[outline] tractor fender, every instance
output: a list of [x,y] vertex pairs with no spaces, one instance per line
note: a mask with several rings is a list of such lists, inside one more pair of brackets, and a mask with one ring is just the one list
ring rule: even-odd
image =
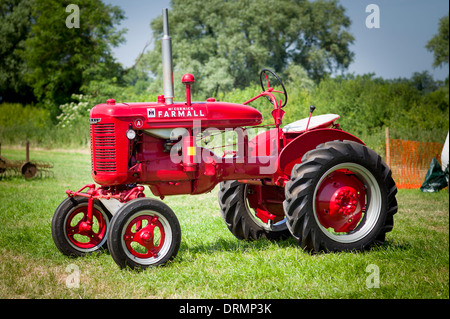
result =
[[278,163],[278,167],[285,175],[290,176],[293,166],[300,163],[305,153],[315,148],[319,145],[326,142],[338,140],[342,141],[347,140],[353,141],[365,145],[360,139],[351,134],[341,130],[335,129],[325,128],[323,129],[317,129],[308,131],[300,135],[294,139],[284,147],[279,156]]

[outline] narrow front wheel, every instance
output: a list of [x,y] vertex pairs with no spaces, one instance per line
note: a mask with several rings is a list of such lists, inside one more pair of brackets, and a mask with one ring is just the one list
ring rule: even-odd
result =
[[105,207],[98,200],[94,200],[92,215],[92,220],[88,220],[88,209],[89,199],[85,197],[77,196],[66,198],[57,208],[52,219],[51,231],[54,242],[57,247],[63,254],[75,257],[82,256],[96,252],[106,247],[107,234],[111,215]]
[[122,268],[129,267],[133,269],[144,269],[150,266],[154,266],[163,265],[175,257],[179,249],[181,241],[181,229],[177,218],[173,211],[165,204],[159,200],[148,198],[138,198],[129,202],[120,209],[114,216],[111,222],[110,231],[108,235],[108,247],[112,257],[117,264]]

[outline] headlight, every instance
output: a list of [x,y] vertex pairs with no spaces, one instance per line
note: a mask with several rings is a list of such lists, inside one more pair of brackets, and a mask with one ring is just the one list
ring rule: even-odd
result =
[[129,140],[133,140],[136,136],[136,132],[134,130],[130,129],[128,129],[126,133],[126,135]]

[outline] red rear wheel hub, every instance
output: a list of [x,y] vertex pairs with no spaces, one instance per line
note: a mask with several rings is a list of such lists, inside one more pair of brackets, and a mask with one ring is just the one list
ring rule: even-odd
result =
[[330,214],[334,214],[349,215],[355,212],[356,208],[357,208],[358,198],[357,190],[351,187],[347,186],[339,187],[332,196],[330,202]]
[[347,233],[353,231],[357,226],[361,220],[365,211],[366,203],[366,192],[363,183],[350,170],[341,169],[331,173],[324,178],[318,188],[315,200],[315,209],[318,220],[323,227],[327,229],[331,228],[335,232],[343,232]]

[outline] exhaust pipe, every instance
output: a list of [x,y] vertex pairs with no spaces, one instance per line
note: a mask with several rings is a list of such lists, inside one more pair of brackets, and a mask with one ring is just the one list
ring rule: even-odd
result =
[[173,104],[174,95],[173,78],[172,48],[171,39],[169,35],[168,15],[168,11],[167,7],[162,9],[163,21],[163,36],[161,40],[162,57],[163,77],[163,81],[164,95],[166,104]]

